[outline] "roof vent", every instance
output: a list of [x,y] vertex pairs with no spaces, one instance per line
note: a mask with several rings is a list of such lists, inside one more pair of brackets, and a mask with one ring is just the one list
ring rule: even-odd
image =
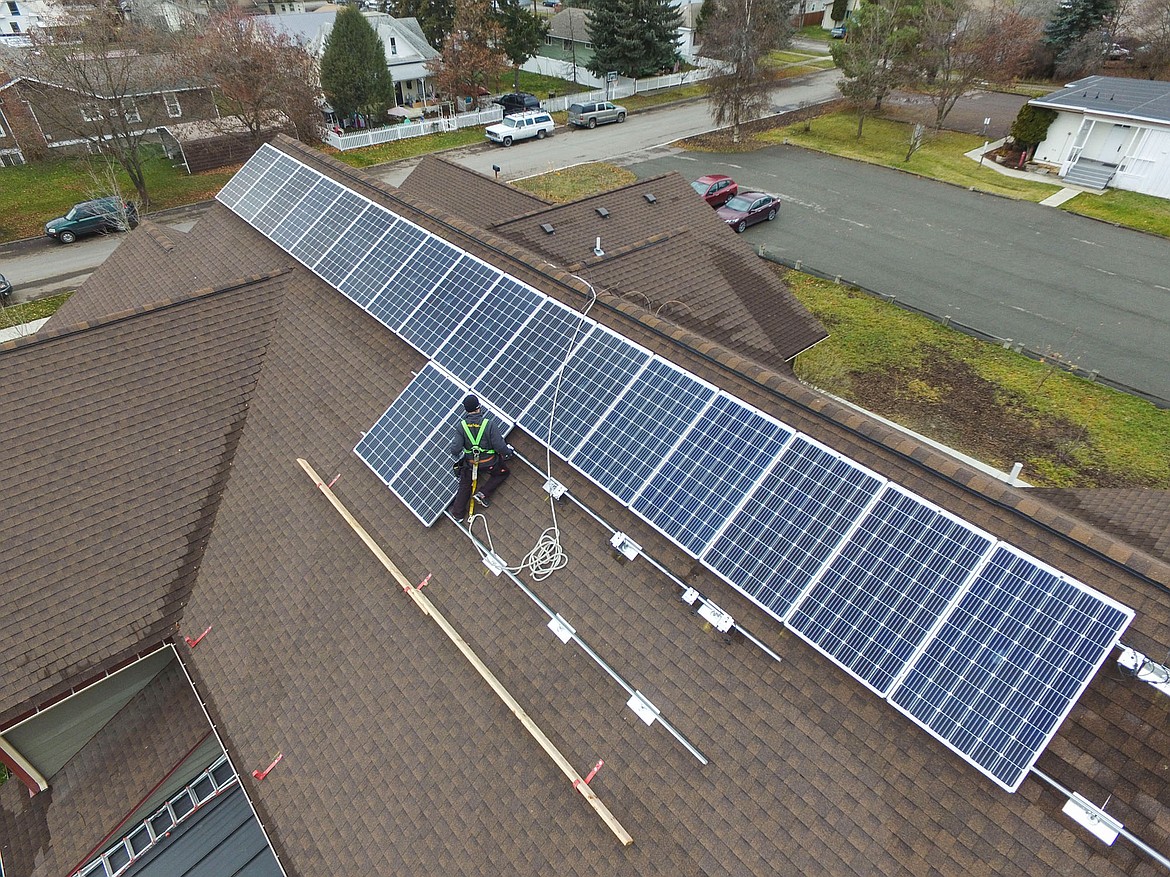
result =
[[605,255],[604,251],[601,246],[601,240],[599,236],[596,239],[595,246],[593,250],[594,256],[601,257]]
[[540,226],[543,231],[547,234],[553,234],[555,230],[554,227],[551,223],[542,223]]
[[645,201],[652,204],[656,202],[656,197],[651,193],[644,193],[643,197],[644,197]]
[[605,218],[609,217],[609,212],[606,208],[602,207],[597,207],[596,212],[600,217]]

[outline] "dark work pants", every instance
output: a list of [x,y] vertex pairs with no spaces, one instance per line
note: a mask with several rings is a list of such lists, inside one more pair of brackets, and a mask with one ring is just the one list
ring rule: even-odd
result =
[[[483,493],[488,499],[511,473],[499,460],[494,459],[489,463],[480,462],[476,490]],[[472,478],[472,466],[470,462],[465,462],[460,471],[460,479],[458,492],[449,509],[452,515],[459,520],[466,518],[471,496]]]

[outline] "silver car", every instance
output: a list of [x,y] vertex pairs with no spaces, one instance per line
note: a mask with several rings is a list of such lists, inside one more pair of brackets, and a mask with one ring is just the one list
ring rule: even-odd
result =
[[568,118],[569,124],[581,127],[595,128],[597,124],[603,124],[609,122],[624,122],[627,112],[625,108],[607,101],[575,103],[569,107]]

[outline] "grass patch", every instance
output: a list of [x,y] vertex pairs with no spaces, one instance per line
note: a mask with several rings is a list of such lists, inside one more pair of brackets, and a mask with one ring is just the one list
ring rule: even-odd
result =
[[7,329],[37,320],[50,317],[72,294],[72,290],[61,294],[30,301],[6,306],[0,309],[0,329]]
[[708,89],[705,82],[697,82],[692,84],[646,93],[639,93],[623,99],[619,102],[631,111],[639,110],[662,105],[706,97]]
[[[64,159],[0,169],[0,240],[7,241],[41,235],[46,221],[64,214],[74,203],[110,194],[109,184],[100,182],[101,176],[90,172],[91,164],[81,159]],[[181,168],[175,168],[160,149],[147,148],[144,166],[148,190],[152,197],[151,211],[184,205],[212,198],[234,174],[238,166],[191,175]],[[136,192],[120,168],[116,175],[121,192],[132,201]]]
[[513,186],[556,203],[565,203],[630,184],[636,180],[636,175],[626,169],[600,162],[593,162],[514,181]]
[[459,147],[469,146],[485,141],[484,131],[482,127],[459,129],[452,132],[441,132],[340,152],[324,144],[318,147],[323,152],[352,167],[362,168]]
[[829,31],[823,28],[818,24],[802,26],[795,31],[794,36],[807,40],[813,40],[828,43],[830,35]]
[[1128,191],[1110,189],[1100,195],[1083,193],[1062,204],[1061,208],[1073,213],[1164,236],[1170,237],[1170,200]]
[[878,118],[867,118],[864,124],[862,138],[856,139],[857,113],[850,111],[842,111],[819,117],[807,124],[802,122],[782,128],[752,134],[753,141],[761,145],[773,145],[786,141],[808,148],[874,164],[878,164],[978,190],[1037,202],[1060,190],[1058,186],[1004,176],[965,157],[964,153],[983,145],[984,140],[977,136],[950,131],[928,132],[923,145],[909,160],[905,160],[913,127],[906,123]]
[[1025,462],[1024,479],[1038,486],[1170,488],[1170,413],[1138,398],[1071,375],[1048,362],[1038,362],[952,330],[855,290],[788,270],[784,277],[800,301],[830,329],[830,338],[796,358],[795,370],[802,379],[1004,470],[1017,461]]

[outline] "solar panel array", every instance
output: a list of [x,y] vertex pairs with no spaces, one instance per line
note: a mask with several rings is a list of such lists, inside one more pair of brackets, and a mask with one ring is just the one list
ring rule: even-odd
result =
[[472,390],[505,421],[516,423],[841,667],[1009,791],[1015,791],[1133,617],[1133,612],[889,481],[267,145],[246,164],[217,197],[230,208],[430,359],[354,450],[425,525],[435,522],[457,490],[448,454],[465,393]]

